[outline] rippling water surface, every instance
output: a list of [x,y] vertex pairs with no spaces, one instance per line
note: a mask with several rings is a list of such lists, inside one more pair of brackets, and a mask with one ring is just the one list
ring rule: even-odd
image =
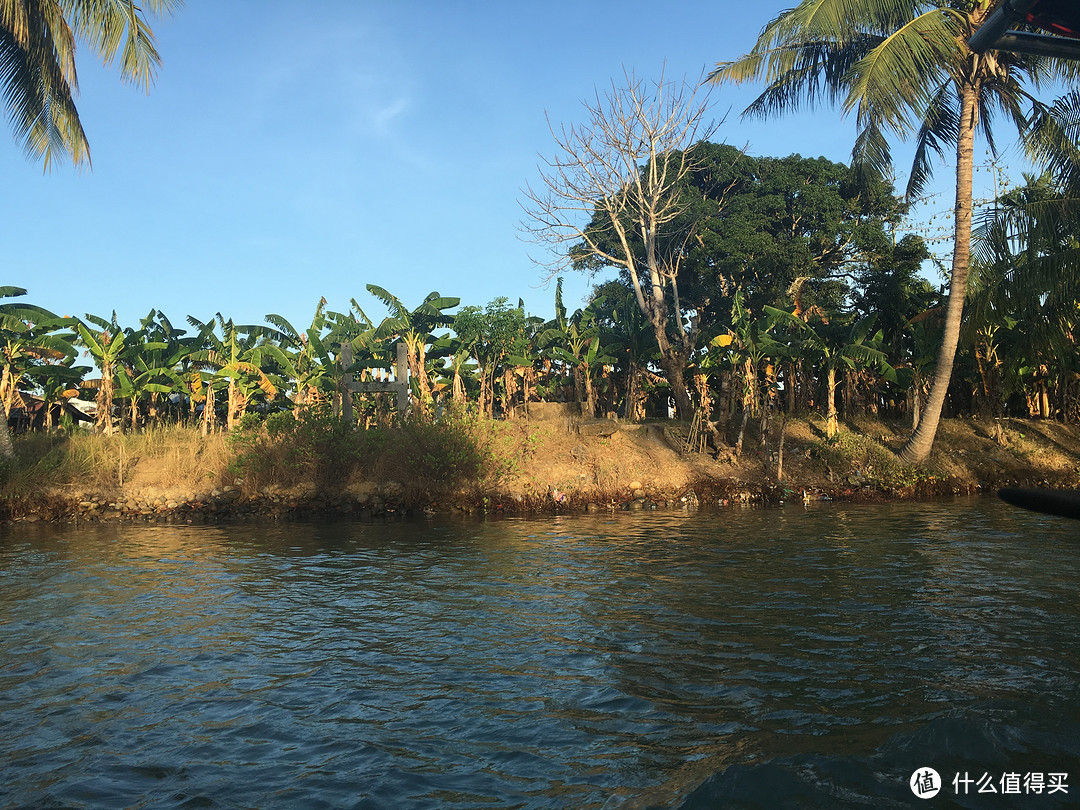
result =
[[987,804],[985,795],[945,799],[969,807],[1052,807],[1080,800],[1080,523],[1033,515],[985,499],[928,505],[802,507],[518,520],[206,527],[108,526],[73,529],[9,527],[0,534],[0,807],[208,807],[901,807],[914,801],[906,782],[915,767],[933,766],[949,780],[954,772],[1069,772],[1070,790]]

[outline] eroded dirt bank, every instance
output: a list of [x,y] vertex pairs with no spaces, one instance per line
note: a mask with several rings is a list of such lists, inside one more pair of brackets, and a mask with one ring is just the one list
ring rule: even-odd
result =
[[916,468],[902,466],[894,455],[906,436],[907,426],[867,418],[847,426],[835,440],[826,441],[820,421],[799,419],[786,423],[781,457],[779,419],[768,426],[764,446],[758,429],[748,430],[739,457],[727,445],[718,452],[683,452],[686,427],[662,421],[637,425],[597,422],[580,425],[558,420],[521,421],[503,430],[497,478],[442,486],[440,482],[399,480],[384,469],[354,474],[332,486],[311,483],[255,485],[225,468],[194,480],[178,481],[167,454],[134,460],[126,479],[113,486],[88,488],[71,481],[4,498],[0,520],[76,522],[118,520],[181,523],[338,517],[363,520],[393,518],[422,512],[497,513],[511,514],[628,509],[665,509],[798,500],[900,500],[990,491],[1008,485],[1080,488],[1080,428],[1053,422],[1004,419],[989,424],[970,420],[945,420],[929,464]]

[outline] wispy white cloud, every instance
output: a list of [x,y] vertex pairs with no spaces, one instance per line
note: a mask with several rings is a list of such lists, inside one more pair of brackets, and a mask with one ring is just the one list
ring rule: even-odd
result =
[[373,116],[374,130],[379,135],[385,137],[390,135],[394,121],[411,107],[411,99],[404,97],[399,97],[390,103],[376,109]]

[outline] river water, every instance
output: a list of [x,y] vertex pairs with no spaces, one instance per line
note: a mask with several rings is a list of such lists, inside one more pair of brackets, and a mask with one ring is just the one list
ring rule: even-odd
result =
[[1080,523],[1025,513],[986,498],[933,504],[822,506],[467,521],[204,526],[102,525],[86,528],[10,526],[0,531],[0,807],[382,808],[904,807],[920,805],[907,781],[919,768],[935,768],[944,783],[936,806],[1041,808],[1080,805]]

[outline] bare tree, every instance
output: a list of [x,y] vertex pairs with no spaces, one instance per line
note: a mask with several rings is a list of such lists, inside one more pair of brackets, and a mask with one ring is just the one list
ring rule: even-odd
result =
[[685,81],[646,83],[625,72],[625,86],[612,85],[610,91],[597,91],[593,100],[582,102],[587,114],[585,123],[557,127],[548,122],[558,150],[553,158],[543,158],[538,185],[525,187],[523,230],[535,240],[553,248],[554,259],[546,263],[552,275],[569,266],[580,268],[616,267],[626,271],[640,308],[652,327],[660,349],[661,363],[673,392],[680,417],[687,418],[693,409],[683,374],[698,339],[698,312],[684,319],[678,284],[679,268],[694,227],[684,220],[690,204],[683,182],[695,168],[692,146],[711,137],[716,125],[704,121],[708,106],[708,90]]

